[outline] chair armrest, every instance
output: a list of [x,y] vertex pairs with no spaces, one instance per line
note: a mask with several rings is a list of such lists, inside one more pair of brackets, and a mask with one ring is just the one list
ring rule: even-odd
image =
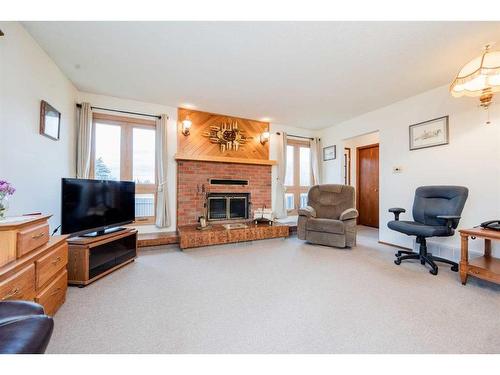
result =
[[342,212],[339,218],[339,220],[343,221],[346,220],[353,219],[357,217],[358,217],[358,211],[354,208],[349,208]]
[[9,300],[0,302],[0,320],[8,318],[12,318],[17,316],[40,315],[44,315],[44,310],[42,306],[36,303],[30,301],[14,300]]
[[299,216],[314,217],[316,217],[316,211],[313,207],[309,206],[304,207],[306,208],[299,208],[298,213]]
[[394,207],[396,208],[391,208],[387,211],[394,213],[395,219],[397,221],[399,220],[399,216],[401,213],[405,213],[407,211],[403,208]]
[[453,225],[455,220],[459,220],[461,217],[462,216],[454,215],[437,215],[436,218],[446,220],[446,223],[447,227],[451,229]]

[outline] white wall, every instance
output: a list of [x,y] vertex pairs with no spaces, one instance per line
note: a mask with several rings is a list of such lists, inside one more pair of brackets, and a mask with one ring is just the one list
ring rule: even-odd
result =
[[[54,215],[50,222],[52,230],[60,224],[61,178],[75,175],[75,103],[76,89],[48,56],[18,22],[0,22],[0,27],[5,34],[0,40],[0,178],[5,179],[12,183],[17,191],[10,200],[9,216],[35,212],[49,213]],[[39,134],[40,100],[45,100],[61,112],[61,132],[59,141],[52,140]]]
[[[167,228],[158,229],[153,225],[138,226],[140,232],[144,233],[148,232],[169,231],[176,231],[176,175],[177,165],[174,156],[177,151],[177,133],[176,129],[177,125],[177,108],[163,105],[143,102],[83,92],[79,92],[77,96],[78,102],[88,102],[93,106],[149,114],[167,114],[169,119],[167,123],[168,131],[168,143],[167,147],[168,157],[168,181],[167,186],[169,194],[169,198],[171,218],[171,225]],[[100,112],[119,115],[121,114],[117,113],[95,110],[96,112]],[[135,117],[131,115],[125,115],[129,117]]]
[[[358,136],[344,140],[344,147],[347,147],[351,149],[351,160],[350,167],[351,177],[350,186],[356,186],[357,172],[357,155],[356,148],[364,146],[379,143],[379,132],[375,132]],[[344,148],[343,147],[338,150],[338,157],[343,157]],[[342,181],[344,181],[344,170],[342,166]],[[342,165],[344,164],[343,158],[341,161]]]
[[[423,185],[437,185],[441,184],[462,185],[469,188],[469,197],[464,209],[459,228],[471,227],[489,219],[500,218],[500,104],[493,105],[491,109],[492,125],[485,125],[486,113],[478,107],[478,99],[466,98],[452,98],[446,85],[366,114],[323,130],[322,135],[323,144],[337,144],[338,149],[342,149],[347,138],[380,130],[380,240],[403,246],[412,246],[412,238],[387,229],[386,223],[393,218],[387,211],[390,207],[398,206],[407,208],[407,214],[402,215],[402,220],[411,218],[411,207],[416,187]],[[408,140],[408,125],[436,118],[449,114],[450,128],[450,143],[447,145],[413,151],[409,151]],[[332,183],[342,183],[342,159],[338,159],[324,163],[324,181]],[[453,238],[432,239],[434,249],[448,254],[451,249],[455,250],[453,256],[458,257],[459,237],[457,233]],[[392,166],[402,166],[402,173],[393,175]],[[479,241],[472,241],[470,249],[478,251],[480,245]],[[500,252],[497,243],[495,251]]]

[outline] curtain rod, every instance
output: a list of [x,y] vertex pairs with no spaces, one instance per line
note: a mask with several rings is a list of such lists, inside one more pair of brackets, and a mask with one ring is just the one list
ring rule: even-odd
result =
[[[162,117],[158,115],[147,114],[120,110],[118,110],[112,109],[99,107],[91,106],[91,109],[96,109],[114,112],[128,114],[143,116],[148,117],[152,117],[160,119]],[[77,103],[76,106],[79,108],[81,108],[81,104]],[[167,118],[168,120],[168,115]]]
[[[312,140],[314,140],[314,138],[310,137],[308,137],[296,135],[288,134],[287,132],[287,136],[297,138]],[[280,132],[276,132],[277,135],[281,135],[281,133]]]

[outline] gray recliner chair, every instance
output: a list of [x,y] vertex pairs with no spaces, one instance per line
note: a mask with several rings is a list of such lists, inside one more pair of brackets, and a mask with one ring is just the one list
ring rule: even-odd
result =
[[352,186],[331,184],[312,186],[308,193],[308,206],[298,211],[299,216],[297,230],[298,238],[312,243],[337,247],[351,247],[356,245],[356,219],[358,212],[355,208],[355,190]]

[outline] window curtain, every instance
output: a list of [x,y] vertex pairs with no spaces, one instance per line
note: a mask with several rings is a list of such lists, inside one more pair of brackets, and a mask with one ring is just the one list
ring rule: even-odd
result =
[[286,190],[285,185],[286,168],[286,164],[287,136],[285,132],[280,132],[280,135],[277,136],[277,174],[275,188],[275,196],[276,200],[275,205],[275,213],[278,218],[283,218],[287,217],[287,213],[285,201],[285,194]]
[[90,103],[83,102],[79,111],[78,126],[77,143],[76,172],[76,177],[81,179],[86,178],[90,178],[92,133],[92,111]]
[[310,140],[311,164],[312,170],[312,174],[313,180],[312,178],[313,185],[317,185],[321,184],[321,160],[322,156],[321,151],[321,144],[319,138],[314,138]]
[[170,214],[168,198],[167,179],[167,166],[168,162],[167,153],[167,122],[168,116],[164,114],[156,120],[155,149],[157,185],[156,221],[155,223],[157,227],[162,228],[170,226]]

